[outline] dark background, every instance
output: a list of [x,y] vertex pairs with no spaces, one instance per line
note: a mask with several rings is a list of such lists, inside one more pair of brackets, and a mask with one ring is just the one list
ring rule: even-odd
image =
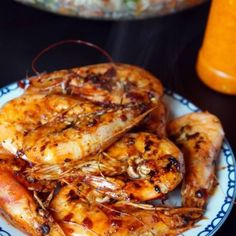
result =
[[[139,65],[150,71],[159,78],[165,86],[179,93],[189,99],[203,110],[207,110],[215,114],[221,119],[228,139],[235,152],[236,149],[236,97],[219,94],[209,89],[202,84],[195,73],[195,64],[197,53],[202,41],[209,8],[209,2],[193,9],[187,10],[180,13],[167,16],[139,21],[117,21],[119,22],[86,20],[60,16],[36,10],[8,0],[2,0],[0,7],[0,87],[33,74],[31,70],[31,62],[40,50],[55,42],[65,39],[82,39],[99,45],[108,51],[115,61]],[[92,49],[78,45],[65,45],[43,56],[37,64],[39,71],[50,71],[58,69],[96,63],[106,61],[99,53]],[[236,209],[234,208],[230,215],[216,235],[233,235],[236,230]]]

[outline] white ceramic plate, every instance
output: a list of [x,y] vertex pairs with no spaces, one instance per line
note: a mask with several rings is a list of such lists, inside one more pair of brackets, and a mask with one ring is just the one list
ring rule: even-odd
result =
[[[236,194],[236,188],[235,184],[236,176],[235,162],[233,154],[229,144],[226,139],[223,144],[218,163],[219,170],[217,174],[218,178],[219,184],[213,196],[210,198],[205,215],[206,219],[200,221],[196,224],[199,226],[184,233],[183,236],[212,236],[220,227],[224,222],[228,216],[232,208],[233,204]],[[164,99],[166,104],[169,108],[171,117],[177,117],[193,111],[199,111],[199,108],[198,108],[186,99],[179,95],[170,91],[166,91]],[[24,90],[20,88],[17,83],[15,83],[0,89],[0,107],[5,103],[10,100],[22,94]],[[7,223],[4,219],[0,217],[0,236],[21,236],[26,235],[19,231]],[[28,81],[23,81],[26,83]]]

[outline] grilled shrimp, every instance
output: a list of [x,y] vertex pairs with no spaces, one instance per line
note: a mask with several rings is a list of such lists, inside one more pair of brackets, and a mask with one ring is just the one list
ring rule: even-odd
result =
[[117,139],[122,134],[140,122],[150,110],[141,114],[140,106],[130,106],[126,105],[121,105],[109,106],[88,114],[84,114],[79,115],[77,111],[78,109],[80,112],[80,105],[74,107],[70,110],[52,121],[47,123],[28,133],[24,136],[24,140],[21,151],[23,156],[22,157],[34,163],[45,163],[50,164],[61,163],[66,161],[77,160],[97,152],[103,150]]
[[105,64],[100,64],[81,67],[67,70],[63,70],[37,76],[30,79],[30,85],[26,92],[29,93],[41,92],[50,93],[57,93],[72,94],[84,98],[93,102],[124,104],[133,102],[137,103],[139,102],[149,104],[157,104],[158,100],[163,94],[163,88],[159,80],[146,71],[138,67],[124,64],[114,64],[109,63]]
[[168,126],[168,132],[171,138],[178,144],[182,151],[183,151],[186,165],[186,173],[185,175],[181,193],[182,195],[183,205],[189,207],[204,207],[210,194],[212,193],[216,184],[216,175],[215,170],[217,157],[221,147],[224,135],[224,131],[218,118],[215,116],[207,112],[199,112],[185,115],[172,121]]
[[194,208],[151,208],[148,210],[125,205],[118,203],[100,203],[93,199],[96,193],[81,185],[79,191],[74,190],[74,186],[70,185],[70,186],[63,187],[51,203],[51,209],[53,210],[55,218],[63,229],[66,235],[94,236],[95,235],[103,236],[107,235],[138,236],[156,235],[160,236],[169,235],[176,235],[192,227],[194,222],[202,217],[202,210]]
[[182,155],[180,151],[173,143],[166,139],[159,139],[156,135],[144,132],[125,134],[122,138],[101,154],[84,159],[80,162],[64,163],[60,165],[36,166],[29,170],[30,176],[43,180],[51,180],[74,179],[78,178],[91,186],[95,187],[99,191],[115,199],[122,200],[143,201],[162,197],[175,188],[181,181],[184,174],[184,163]]
[[133,104],[119,105],[110,104],[102,106],[97,105],[87,101],[76,99],[68,95],[46,94],[37,94],[33,95],[25,94],[24,95],[11,101],[2,108],[0,114],[0,140],[3,147],[17,156],[34,163],[53,163],[62,162],[65,160],[76,160],[86,155],[100,150],[107,145],[123,132],[131,128],[142,120],[148,112],[144,113],[145,105],[137,105]]
[[166,110],[162,103],[158,106],[159,103],[163,94],[163,88],[159,80],[146,71],[138,67],[124,64],[101,64],[93,65],[67,70],[62,70],[47,74],[43,74],[36,77],[30,78],[31,84],[26,92],[29,93],[41,92],[48,93],[56,93],[71,94],[76,96],[93,102],[118,104],[139,103],[144,103],[150,107],[157,107],[150,114],[149,118],[144,121],[142,126],[149,131],[159,134],[161,136],[165,136],[164,127],[166,116]]
[[133,133],[125,135],[121,140],[116,143],[107,151],[107,155],[113,158],[117,158],[126,157],[126,163],[127,167],[126,174],[122,180],[122,177],[112,178],[105,178],[102,176],[85,175],[84,181],[112,198],[122,200],[127,200],[144,201],[157,198],[161,198],[174,189],[182,180],[184,173],[184,163],[182,154],[178,148],[173,143],[166,139],[158,139],[155,135],[148,133],[143,133]]
[[58,95],[54,94],[48,95],[38,93],[36,94],[30,94],[32,95],[24,94],[17,98],[12,100],[3,106],[0,111],[0,141],[4,148],[15,154],[22,148],[24,136],[31,131],[40,126],[52,120],[60,114],[65,112],[72,107],[79,104],[81,109],[80,113],[91,112],[95,109],[95,105],[88,103],[84,104],[84,102],[76,99],[70,96]]
[[31,84],[23,96],[19,97],[5,105],[0,112],[0,141],[3,147],[12,153],[33,163],[44,163],[53,164],[67,160],[76,160],[103,149],[116,140],[119,135],[141,122],[148,113],[154,112],[154,116],[159,118],[159,114],[156,110],[159,106],[159,100],[163,93],[161,83],[147,72],[132,66],[124,65],[115,65],[115,70],[113,64],[102,64],[97,65],[62,71],[37,76],[31,80]]
[[[15,226],[24,231],[30,235],[37,236],[47,235],[54,236],[61,236],[65,235],[60,226],[56,223],[51,215],[46,211],[40,208],[36,203],[33,198],[27,190],[18,182],[17,182],[16,178],[12,172],[11,168],[1,160],[2,156],[1,154],[0,159],[0,209],[2,212],[4,217]],[[7,154],[10,156],[7,159],[6,152],[3,160],[12,159],[11,154]]]

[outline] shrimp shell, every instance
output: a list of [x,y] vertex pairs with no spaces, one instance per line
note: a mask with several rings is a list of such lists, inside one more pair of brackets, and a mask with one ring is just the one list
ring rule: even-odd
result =
[[199,112],[195,113],[191,113],[171,121],[168,126],[168,132],[171,138],[178,144],[182,151],[183,151],[186,165],[186,172],[181,192],[183,203],[184,206],[191,207],[205,207],[209,196],[211,195],[216,185],[216,162],[222,143],[224,136],[224,132],[221,123],[217,117],[207,112]]
[[[165,208],[163,207],[150,210],[146,210],[120,204],[100,203],[93,203],[84,196],[88,196],[90,190],[86,188],[80,188],[80,192],[76,192],[72,186],[67,186],[62,188],[51,204],[55,217],[67,235],[76,236],[74,235],[92,236],[96,235],[103,236],[115,235],[130,236],[143,236],[156,235],[160,236],[169,235],[176,235],[192,227],[194,223],[202,217],[202,210],[195,208]],[[83,195],[83,191],[87,192]]]
[[120,140],[114,144],[111,148],[107,150],[107,154],[113,158],[117,158],[126,157],[127,168],[126,173],[127,176],[122,177],[110,178],[99,176],[86,175],[84,181],[97,189],[101,192],[110,196],[115,199],[123,200],[144,201],[162,197],[174,189],[182,180],[184,173],[184,160],[181,151],[170,141],[166,139],[158,139],[156,135],[143,132],[138,133],[133,133],[127,134]]
[[143,201],[162,197],[174,189],[181,182],[185,170],[183,157],[181,151],[170,141],[166,139],[159,139],[156,135],[144,132],[137,133],[128,133],[101,154],[83,159],[79,162],[75,162],[55,165],[40,165],[28,170],[30,176],[40,180],[69,180],[78,178],[99,191],[115,199],[122,200]]
[[72,94],[84,98],[93,102],[102,102],[120,104],[120,103],[125,104],[132,102],[138,103],[137,102],[154,104],[155,107],[159,99],[163,94],[163,88],[159,80],[148,72],[138,67],[125,64],[103,63],[105,64],[100,64],[92,65],[65,70],[56,71],[51,73],[43,74],[30,78],[30,85],[26,92],[27,93],[43,92],[48,93],[57,93]]
[[36,94],[24,94],[17,98],[10,101],[1,108],[0,113],[0,141],[3,147],[12,153],[16,155],[17,151],[21,149],[23,144],[24,136],[31,131],[55,119],[58,115],[63,114],[69,110],[76,105],[78,109],[76,110],[77,114],[92,112],[97,110],[98,106],[84,101],[76,99],[70,96],[61,95],[55,94],[49,94],[47,95],[38,93]]
[[[23,153],[22,158],[26,159],[34,163],[41,163],[50,164],[61,163],[66,161],[77,160],[97,152],[102,151],[120,137],[124,133],[140,122],[151,110],[141,113],[141,107],[134,105],[129,106],[128,104],[126,105],[121,105],[113,107],[104,108],[95,112],[88,114],[77,115],[76,112],[68,112],[62,116],[57,117],[54,121],[47,123],[30,132],[24,136],[24,140],[21,151]],[[76,110],[77,106],[72,109]]]
[[2,211],[3,215],[11,224],[33,236],[40,236],[44,235],[53,236],[64,236],[64,233],[60,227],[49,214],[38,207],[33,198],[30,194],[21,184],[17,182],[15,177],[7,165],[0,164],[0,210]]
[[35,77],[30,78],[30,85],[26,92],[32,94],[40,92],[45,93],[67,94],[71,95],[94,102],[103,104],[112,103],[112,104],[145,103],[149,108],[156,107],[156,109],[151,112],[149,118],[145,119],[141,126],[148,131],[156,133],[161,137],[165,137],[166,111],[164,104],[160,102],[163,94],[163,88],[161,82],[155,77],[145,70],[135,66],[124,64],[104,63],[106,64],[100,64],[92,65],[66,70],[56,71],[51,73],[41,74]]

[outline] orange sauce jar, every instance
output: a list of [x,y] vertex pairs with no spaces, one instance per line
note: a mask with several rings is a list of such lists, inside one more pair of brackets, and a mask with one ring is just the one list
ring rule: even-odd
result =
[[197,72],[200,78],[206,85],[215,90],[224,93],[229,94],[236,95],[236,0],[212,0],[211,7],[206,30],[204,39],[203,44],[199,52],[197,63]]

